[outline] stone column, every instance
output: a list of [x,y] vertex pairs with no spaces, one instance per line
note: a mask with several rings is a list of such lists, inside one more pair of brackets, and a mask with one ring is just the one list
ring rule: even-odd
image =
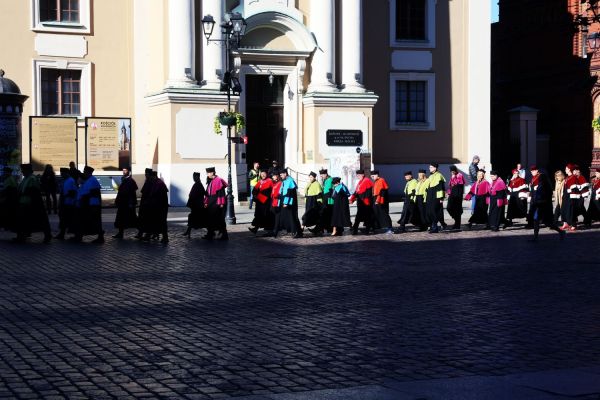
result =
[[523,106],[509,110],[510,118],[510,127],[511,141],[519,143],[520,147],[520,162],[526,166],[533,165],[538,163],[537,156],[537,117],[539,110],[529,107]]
[[[226,69],[224,62],[224,57],[222,43],[214,42],[207,43],[206,39],[203,34],[202,53],[202,69],[203,89],[219,90],[222,77]],[[210,39],[222,39],[222,34],[220,26],[224,17],[224,7],[223,0],[202,0],[202,16],[211,15],[215,21],[215,25]]]
[[169,76],[167,84],[168,87],[193,87],[197,85],[194,79],[194,38],[195,36],[193,0],[169,0],[168,5],[168,12],[169,56]]
[[334,34],[335,28],[334,0],[310,0],[310,29],[315,35],[318,46],[314,53],[311,65],[311,82],[308,88],[308,92],[330,92],[336,90],[334,75],[335,45],[335,38]]
[[347,92],[366,92],[362,83],[362,51],[363,47],[362,22],[362,0],[344,0],[342,3],[342,78],[343,90]]

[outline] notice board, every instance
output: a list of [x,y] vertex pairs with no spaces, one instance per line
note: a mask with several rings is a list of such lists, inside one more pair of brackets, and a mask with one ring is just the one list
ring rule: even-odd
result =
[[97,171],[115,171],[124,168],[131,168],[131,150],[132,146],[131,135],[131,118],[125,118],[107,117],[109,118],[89,117],[86,120],[86,163]]
[[30,158],[34,171],[43,171],[46,164],[51,164],[56,171],[61,167],[68,167],[71,161],[78,163],[77,156],[77,117],[49,117],[31,116],[29,128],[30,132]]

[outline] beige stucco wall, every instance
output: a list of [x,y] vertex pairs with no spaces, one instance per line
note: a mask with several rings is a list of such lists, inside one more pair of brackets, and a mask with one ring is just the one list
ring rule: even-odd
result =
[[[389,31],[389,2],[370,2],[368,7],[362,8],[365,16],[364,42],[364,80],[365,86],[380,96],[373,112],[373,157],[376,164],[421,163],[435,161],[443,163],[466,162],[468,157],[466,151],[467,127],[466,123],[467,65],[467,44],[466,29],[468,0],[438,1],[436,7],[436,45],[434,49],[394,48],[390,47]],[[435,117],[436,127],[434,131],[390,130],[390,73],[399,71],[393,70],[391,61],[392,53],[396,50],[408,50],[431,51],[433,63],[431,71],[423,72],[434,72],[436,81],[436,113]]]
[[[135,141],[135,117],[133,112],[132,79],[132,0],[104,0],[91,2],[92,28],[90,34],[82,34],[87,42],[87,55],[82,58],[43,56],[38,55],[35,49],[36,32],[31,30],[32,11],[31,1],[8,1],[1,3],[3,22],[0,26],[0,37],[4,38],[0,43],[0,67],[6,71],[6,77],[15,81],[21,89],[22,93],[30,96],[25,105],[23,119],[23,161],[29,160],[29,118],[34,112],[35,96],[33,84],[34,75],[33,60],[52,60],[85,61],[92,63],[91,86],[91,115],[83,116],[120,117],[131,117],[133,137]],[[79,162],[84,163],[84,149],[85,141],[83,121],[79,129]],[[56,40],[67,34],[55,33]]]

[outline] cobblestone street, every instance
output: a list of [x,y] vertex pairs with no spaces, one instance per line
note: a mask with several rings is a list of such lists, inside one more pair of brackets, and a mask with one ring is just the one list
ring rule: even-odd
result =
[[[26,245],[10,244],[10,234],[0,234],[0,398],[177,398],[204,399],[238,397],[246,399],[362,399],[471,398],[429,391],[418,396],[408,387],[433,388],[432,382],[462,382],[511,376],[522,381],[521,392],[495,396],[493,391],[473,398],[526,398],[530,399],[599,398],[600,388],[600,262],[597,229],[570,234],[562,243],[555,233],[543,232],[537,244],[526,241],[532,233],[518,228],[497,233],[479,230],[433,235],[419,233],[331,238],[278,239],[253,237],[243,222],[233,227],[229,242],[205,242],[196,231],[190,240],[181,236],[181,223],[176,218],[170,222],[171,242],[167,245],[138,242],[131,231],[123,242],[108,238],[104,245],[56,242],[44,246],[37,235]],[[552,390],[523,382],[534,373],[560,370],[568,388]],[[586,376],[590,384],[575,384]],[[108,229],[111,216],[104,218]]]

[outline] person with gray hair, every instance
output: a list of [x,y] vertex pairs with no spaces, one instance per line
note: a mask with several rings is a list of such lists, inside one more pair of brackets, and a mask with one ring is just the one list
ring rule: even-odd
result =
[[477,173],[480,169],[478,165],[480,161],[480,157],[478,155],[474,155],[472,161],[472,162],[469,167],[469,171],[470,183],[473,184],[477,181]]

